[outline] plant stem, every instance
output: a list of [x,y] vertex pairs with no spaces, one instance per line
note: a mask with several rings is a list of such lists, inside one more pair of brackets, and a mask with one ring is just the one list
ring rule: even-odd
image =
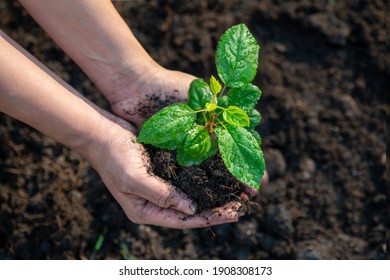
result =
[[227,87],[225,86],[227,85],[224,85],[220,93],[219,94],[218,99],[222,97],[225,93]]
[[207,118],[204,110],[202,113],[203,119],[204,117],[205,124],[207,124]]

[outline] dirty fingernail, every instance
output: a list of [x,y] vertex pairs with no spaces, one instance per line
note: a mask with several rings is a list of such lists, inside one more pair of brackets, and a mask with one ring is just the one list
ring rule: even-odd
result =
[[258,194],[258,190],[255,189],[250,187],[247,187],[245,190],[245,192],[248,196],[252,198],[256,196]]
[[236,211],[241,207],[241,203],[239,202],[234,202],[233,204],[232,202],[231,209],[234,209],[232,210]]
[[190,215],[194,215],[196,212],[196,204],[193,202],[185,199],[181,199],[179,202],[178,207],[177,207],[179,211],[181,211],[186,214]]
[[235,203],[237,204],[233,205],[233,208],[232,208],[235,213],[236,213],[237,219],[245,215],[245,212],[244,208],[243,208],[241,203]]
[[234,211],[230,211],[232,212],[228,213],[228,218],[230,222],[238,222],[240,216],[238,212]]

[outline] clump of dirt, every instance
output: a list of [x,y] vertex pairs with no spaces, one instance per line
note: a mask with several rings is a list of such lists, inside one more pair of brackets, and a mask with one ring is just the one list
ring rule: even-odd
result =
[[241,192],[240,183],[231,174],[227,169],[222,160],[218,154],[202,163],[201,165],[192,167],[183,167],[177,164],[175,151],[160,150],[148,145],[147,149],[151,159],[153,173],[171,183],[182,190],[187,194],[192,197],[197,204],[197,212],[204,210],[222,206],[227,203],[233,201],[239,201],[246,205],[245,201],[240,196]]

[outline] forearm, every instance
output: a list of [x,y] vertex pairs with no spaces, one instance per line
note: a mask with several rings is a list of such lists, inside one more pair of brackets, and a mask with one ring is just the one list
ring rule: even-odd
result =
[[92,80],[106,96],[111,103],[115,102],[115,93],[112,88],[116,86],[115,83],[121,83],[120,78],[116,77],[118,72],[125,68],[127,72],[131,68],[134,72],[134,78],[144,72],[155,63],[146,52],[136,39],[111,2],[107,0],[80,0],[76,1],[54,0],[19,0],[22,4],[40,25],[83,70]]
[[88,147],[98,130],[104,123],[105,116],[93,105],[81,96],[72,88],[63,82],[30,55],[24,51],[0,30],[0,111],[1,111],[26,123],[52,138],[84,155],[85,148]]

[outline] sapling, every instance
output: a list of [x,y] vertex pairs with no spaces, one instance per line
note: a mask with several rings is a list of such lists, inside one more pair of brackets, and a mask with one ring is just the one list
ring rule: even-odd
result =
[[218,76],[221,82],[212,75],[208,83],[201,79],[197,79],[192,82],[189,89],[189,100],[187,104],[176,103],[162,109],[145,122],[136,141],[147,144],[151,144],[162,149],[176,150],[176,159],[181,166],[191,166],[200,164],[207,159],[219,153],[227,168],[239,181],[258,190],[265,171],[265,163],[261,147],[261,138],[255,127],[261,122],[261,115],[255,108],[261,94],[260,88],[251,83],[256,75],[260,48],[255,39],[245,24],[238,24],[228,29],[221,37],[218,43],[216,53],[216,65]]

